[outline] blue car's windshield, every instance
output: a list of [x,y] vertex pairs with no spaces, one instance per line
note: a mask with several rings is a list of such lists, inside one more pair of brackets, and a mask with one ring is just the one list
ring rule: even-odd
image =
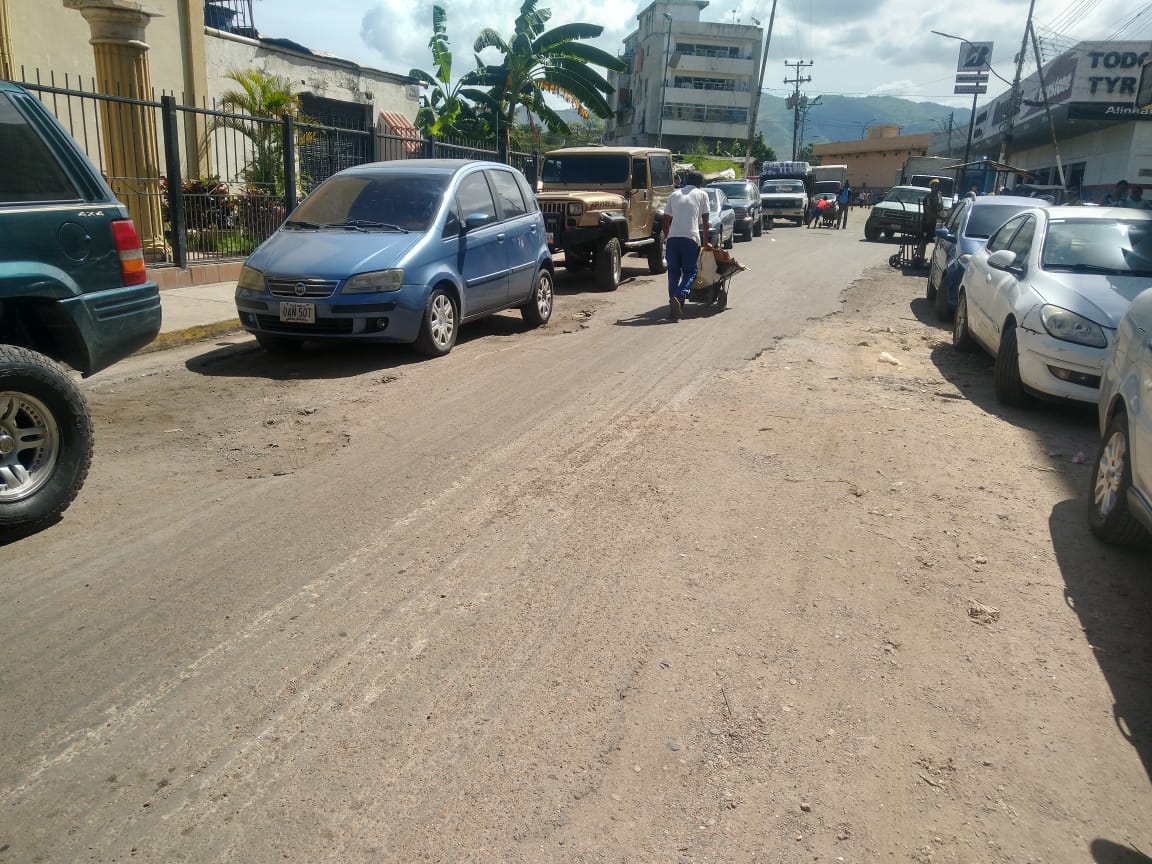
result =
[[1047,270],[1124,275],[1152,276],[1152,221],[1100,220],[1052,220],[1049,225],[1041,256],[1041,266]]
[[363,174],[359,173],[335,176],[323,184],[299,205],[291,217],[289,227],[354,228],[361,230],[425,231],[436,217],[450,179],[449,174],[401,173]]
[[994,231],[1010,218],[1025,209],[1029,209],[1031,205],[995,205],[985,207],[973,206],[964,233],[968,238],[983,239],[989,238]]

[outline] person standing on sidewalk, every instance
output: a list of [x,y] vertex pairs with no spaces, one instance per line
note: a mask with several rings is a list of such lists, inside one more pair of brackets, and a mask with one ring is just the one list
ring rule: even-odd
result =
[[709,199],[701,187],[704,179],[698,171],[685,172],[683,185],[669,196],[663,219],[663,230],[666,241],[666,248],[670,317],[674,321],[679,321],[683,314],[684,301],[697,277],[701,244],[701,237],[705,238],[704,248],[709,248],[706,241],[709,234]]
[[837,198],[838,208],[838,229],[845,229],[847,224],[848,213],[851,202],[853,191],[849,183],[846,181]]

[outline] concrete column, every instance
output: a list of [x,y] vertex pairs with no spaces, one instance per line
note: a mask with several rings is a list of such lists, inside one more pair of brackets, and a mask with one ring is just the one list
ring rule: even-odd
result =
[[6,79],[10,80],[14,77],[15,69],[11,39],[11,26],[8,5],[8,0],[0,0],[0,80]]
[[[156,108],[125,103],[101,101],[100,106],[103,131],[104,170],[113,189],[127,206],[140,234],[145,256],[148,261],[164,261],[168,255],[162,218]],[[89,23],[99,90],[105,94],[132,99],[149,100],[153,99],[145,31],[150,19],[160,14],[133,0],[64,0],[65,7],[78,10]]]

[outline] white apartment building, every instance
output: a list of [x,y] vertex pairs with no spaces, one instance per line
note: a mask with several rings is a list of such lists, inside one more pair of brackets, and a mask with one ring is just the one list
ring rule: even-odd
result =
[[759,26],[705,22],[699,20],[708,0],[656,0],[637,14],[638,28],[626,37],[622,57],[629,66],[625,73],[609,73],[609,80],[617,90],[610,100],[615,112],[606,125],[605,142],[618,145],[663,146],[680,153],[700,138],[709,143],[719,140],[726,146],[734,139],[745,141],[759,75],[763,31]]

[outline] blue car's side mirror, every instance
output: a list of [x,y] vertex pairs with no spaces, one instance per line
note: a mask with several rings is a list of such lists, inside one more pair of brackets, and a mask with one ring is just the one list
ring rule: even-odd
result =
[[465,231],[471,231],[482,227],[490,223],[493,217],[489,214],[483,213],[472,213],[467,216],[464,221],[464,227]]
[[950,235],[948,229],[944,227],[940,227],[935,230],[935,236],[941,239],[946,240],[954,240],[955,238]]

